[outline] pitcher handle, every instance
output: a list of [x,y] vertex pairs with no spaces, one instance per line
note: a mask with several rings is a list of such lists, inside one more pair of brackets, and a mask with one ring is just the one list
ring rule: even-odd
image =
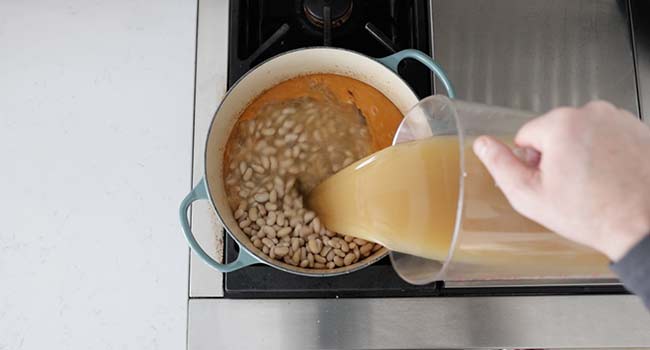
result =
[[229,272],[234,271],[246,266],[259,262],[255,257],[244,248],[240,246],[239,254],[236,260],[227,264],[223,264],[218,262],[205,252],[199,244],[191,230],[188,217],[188,210],[191,204],[198,200],[205,200],[209,198],[204,179],[203,178],[181,202],[179,212],[181,225],[186,239],[192,250],[206,263],[213,268],[221,272]]
[[376,59],[381,63],[395,72],[398,73],[398,66],[401,61],[406,58],[411,58],[417,60],[431,70],[442,83],[446,90],[449,98],[455,98],[455,91],[447,75],[440,65],[439,65],[428,55],[418,50],[412,49],[406,49],[385,57]]

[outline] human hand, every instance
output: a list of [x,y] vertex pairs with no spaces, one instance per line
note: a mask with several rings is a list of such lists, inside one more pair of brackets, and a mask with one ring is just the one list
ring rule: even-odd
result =
[[646,235],[650,233],[650,129],[630,113],[603,101],[595,101],[578,108],[557,108],[525,124],[516,135],[515,144],[527,151],[516,154],[506,145],[492,137],[482,136],[474,141],[474,151],[484,164],[515,210],[565,237],[596,249],[606,254],[612,261],[616,261]]

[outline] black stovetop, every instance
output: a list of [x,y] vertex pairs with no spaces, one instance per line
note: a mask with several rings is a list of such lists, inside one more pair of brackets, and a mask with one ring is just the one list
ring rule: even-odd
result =
[[[427,53],[431,53],[430,45],[428,1],[419,0],[233,0],[230,1],[228,63],[228,87],[232,86],[237,80],[250,69],[263,61],[280,53],[300,48],[318,46],[329,46],[349,49],[374,57],[382,57],[403,49],[415,48]],[[406,62],[401,65],[400,71],[420,97],[431,95],[431,84],[429,70],[415,62]],[[322,15],[322,4],[330,2],[332,25],[315,24]]]
[[[431,55],[429,0],[230,0],[228,70],[228,89],[249,70],[265,60],[283,52],[305,47],[318,46],[328,46],[344,48],[360,52],[372,57],[383,57],[402,49],[415,48]],[[402,281],[392,269],[389,259],[385,258],[374,264],[351,274],[325,278],[305,277],[286,273],[265,265],[253,265],[224,275],[224,293],[226,297],[239,298],[352,297],[392,297],[470,295],[524,295],[620,293],[625,291],[621,287],[613,286],[488,288],[480,289],[448,289],[440,282],[422,286],[415,286]],[[421,98],[433,94],[429,71],[415,62],[407,60],[399,66],[400,74]],[[228,263],[237,257],[237,244],[226,234],[225,255]]]

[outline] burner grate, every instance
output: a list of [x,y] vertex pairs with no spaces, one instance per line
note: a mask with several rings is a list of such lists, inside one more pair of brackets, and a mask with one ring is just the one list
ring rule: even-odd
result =
[[[415,48],[427,53],[431,54],[429,35],[428,2],[420,0],[403,1],[373,0],[324,1],[306,0],[243,0],[231,1],[229,50],[228,87],[232,86],[244,73],[265,60],[283,52],[304,47],[321,46],[330,46],[354,50],[372,57],[383,57],[401,49]],[[430,95],[432,91],[430,72],[418,63],[405,59],[399,70],[401,76],[411,85],[418,96],[423,97]],[[306,5],[318,8],[319,4],[324,4],[320,13],[314,10],[306,11]],[[314,17],[322,18],[321,25]],[[349,2],[349,9],[345,4]]]

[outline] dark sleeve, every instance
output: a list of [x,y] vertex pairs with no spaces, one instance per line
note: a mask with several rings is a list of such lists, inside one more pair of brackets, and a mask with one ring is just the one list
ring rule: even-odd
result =
[[648,309],[650,309],[650,234],[638,243],[621,259],[617,262],[611,265],[612,270],[618,275],[621,281],[627,289],[641,298]]

